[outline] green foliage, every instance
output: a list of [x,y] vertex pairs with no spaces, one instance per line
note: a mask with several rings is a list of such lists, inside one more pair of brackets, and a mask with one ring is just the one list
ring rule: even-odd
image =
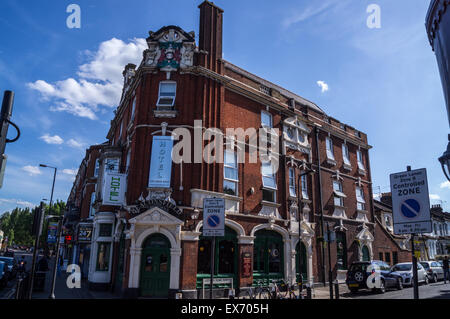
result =
[[[34,242],[34,238],[31,234],[34,214],[40,208],[37,206],[32,209],[28,208],[20,208],[18,207],[12,210],[12,212],[7,212],[0,216],[0,228],[4,233],[4,237],[8,237],[8,245],[14,244],[19,245],[32,246]],[[51,211],[48,205],[44,205],[45,216],[52,215],[63,216],[66,205],[64,201],[58,201],[53,204]],[[47,234],[49,221],[45,218],[44,219],[42,230],[42,234],[40,238],[40,247],[46,247]]]

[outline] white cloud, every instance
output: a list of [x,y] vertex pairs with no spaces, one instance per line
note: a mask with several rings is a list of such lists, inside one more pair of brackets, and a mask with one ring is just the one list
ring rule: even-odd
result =
[[63,174],[65,174],[75,176],[77,174],[77,170],[73,169],[64,169],[62,170]]
[[23,168],[22,166],[22,170],[26,171],[30,176],[39,175],[43,174],[42,173],[39,168],[40,167],[30,166],[24,166]]
[[440,196],[436,194],[429,194],[429,198],[433,200],[439,200],[440,198]]
[[14,204],[20,206],[28,207],[30,208],[34,208],[36,205],[30,202],[25,201],[21,200],[13,199],[6,199],[0,198],[0,204]]
[[328,84],[323,81],[319,80],[318,82],[317,80],[317,84],[321,89],[322,93],[323,93],[329,90],[329,88]]
[[450,181],[444,181],[446,182],[442,182],[440,185],[440,188],[449,188],[450,190]]
[[33,83],[27,83],[28,87],[39,92],[44,99],[56,104],[50,107],[50,111],[64,111],[77,116],[88,118],[94,120],[98,118],[95,114],[99,109],[99,105],[110,107],[114,107],[119,103],[122,91],[123,81],[122,70],[129,63],[139,64],[142,58],[142,52],[147,48],[146,39],[134,39],[127,43],[115,38],[102,42],[96,52],[85,52],[90,58],[90,62],[79,66],[79,70],[77,73],[78,79],[70,78],[50,84],[43,80],[38,80]]
[[336,2],[330,1],[326,1],[321,3],[321,6],[316,5],[316,3],[312,6],[310,6],[306,8],[302,8],[301,10],[291,13],[290,16],[282,20],[282,25],[284,28],[288,28],[292,25],[306,20],[314,16],[316,16],[326,11],[329,7],[335,3]]
[[39,138],[48,144],[56,144],[58,145],[63,143],[65,141],[62,138],[57,135],[53,136],[47,134],[42,136]]
[[70,147],[82,149],[84,148],[85,144],[74,139],[71,139],[67,141],[67,145],[71,146]]

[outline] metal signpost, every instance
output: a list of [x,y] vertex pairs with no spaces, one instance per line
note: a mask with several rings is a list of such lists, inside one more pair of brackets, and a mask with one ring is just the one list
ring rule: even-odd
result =
[[207,237],[211,237],[211,268],[210,291],[210,299],[214,298],[213,297],[214,271],[215,265],[215,237],[217,236],[221,237],[224,236],[225,228],[225,200],[220,198],[205,198],[203,201],[203,236]]
[[415,254],[414,238],[415,234],[424,233],[430,233],[432,229],[430,210],[429,196],[426,169],[411,170],[409,165],[406,172],[395,173],[390,175],[394,229],[394,233],[398,235],[411,234],[411,246],[413,267],[414,287],[414,299],[419,299],[419,294],[418,289],[417,258]]

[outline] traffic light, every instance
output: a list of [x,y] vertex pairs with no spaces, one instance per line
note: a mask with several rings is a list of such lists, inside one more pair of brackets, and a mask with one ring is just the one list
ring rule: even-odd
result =
[[[5,154],[5,148],[7,143],[11,143],[17,141],[20,136],[20,131],[18,127],[12,122],[10,120],[12,113],[14,97],[14,92],[10,91],[5,91],[0,116],[0,189],[3,184],[4,171],[5,172],[7,156]],[[9,124],[13,125],[17,132],[17,136],[12,140],[7,139],[7,136]]]

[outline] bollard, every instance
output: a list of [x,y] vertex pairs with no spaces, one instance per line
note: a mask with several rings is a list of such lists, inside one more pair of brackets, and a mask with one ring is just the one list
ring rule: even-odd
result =
[[308,285],[306,289],[307,294],[306,295],[306,299],[312,299],[312,290],[310,286]]
[[339,285],[338,281],[335,281],[335,299],[339,299]]
[[235,293],[234,289],[229,289],[228,293],[229,299],[235,299]]

